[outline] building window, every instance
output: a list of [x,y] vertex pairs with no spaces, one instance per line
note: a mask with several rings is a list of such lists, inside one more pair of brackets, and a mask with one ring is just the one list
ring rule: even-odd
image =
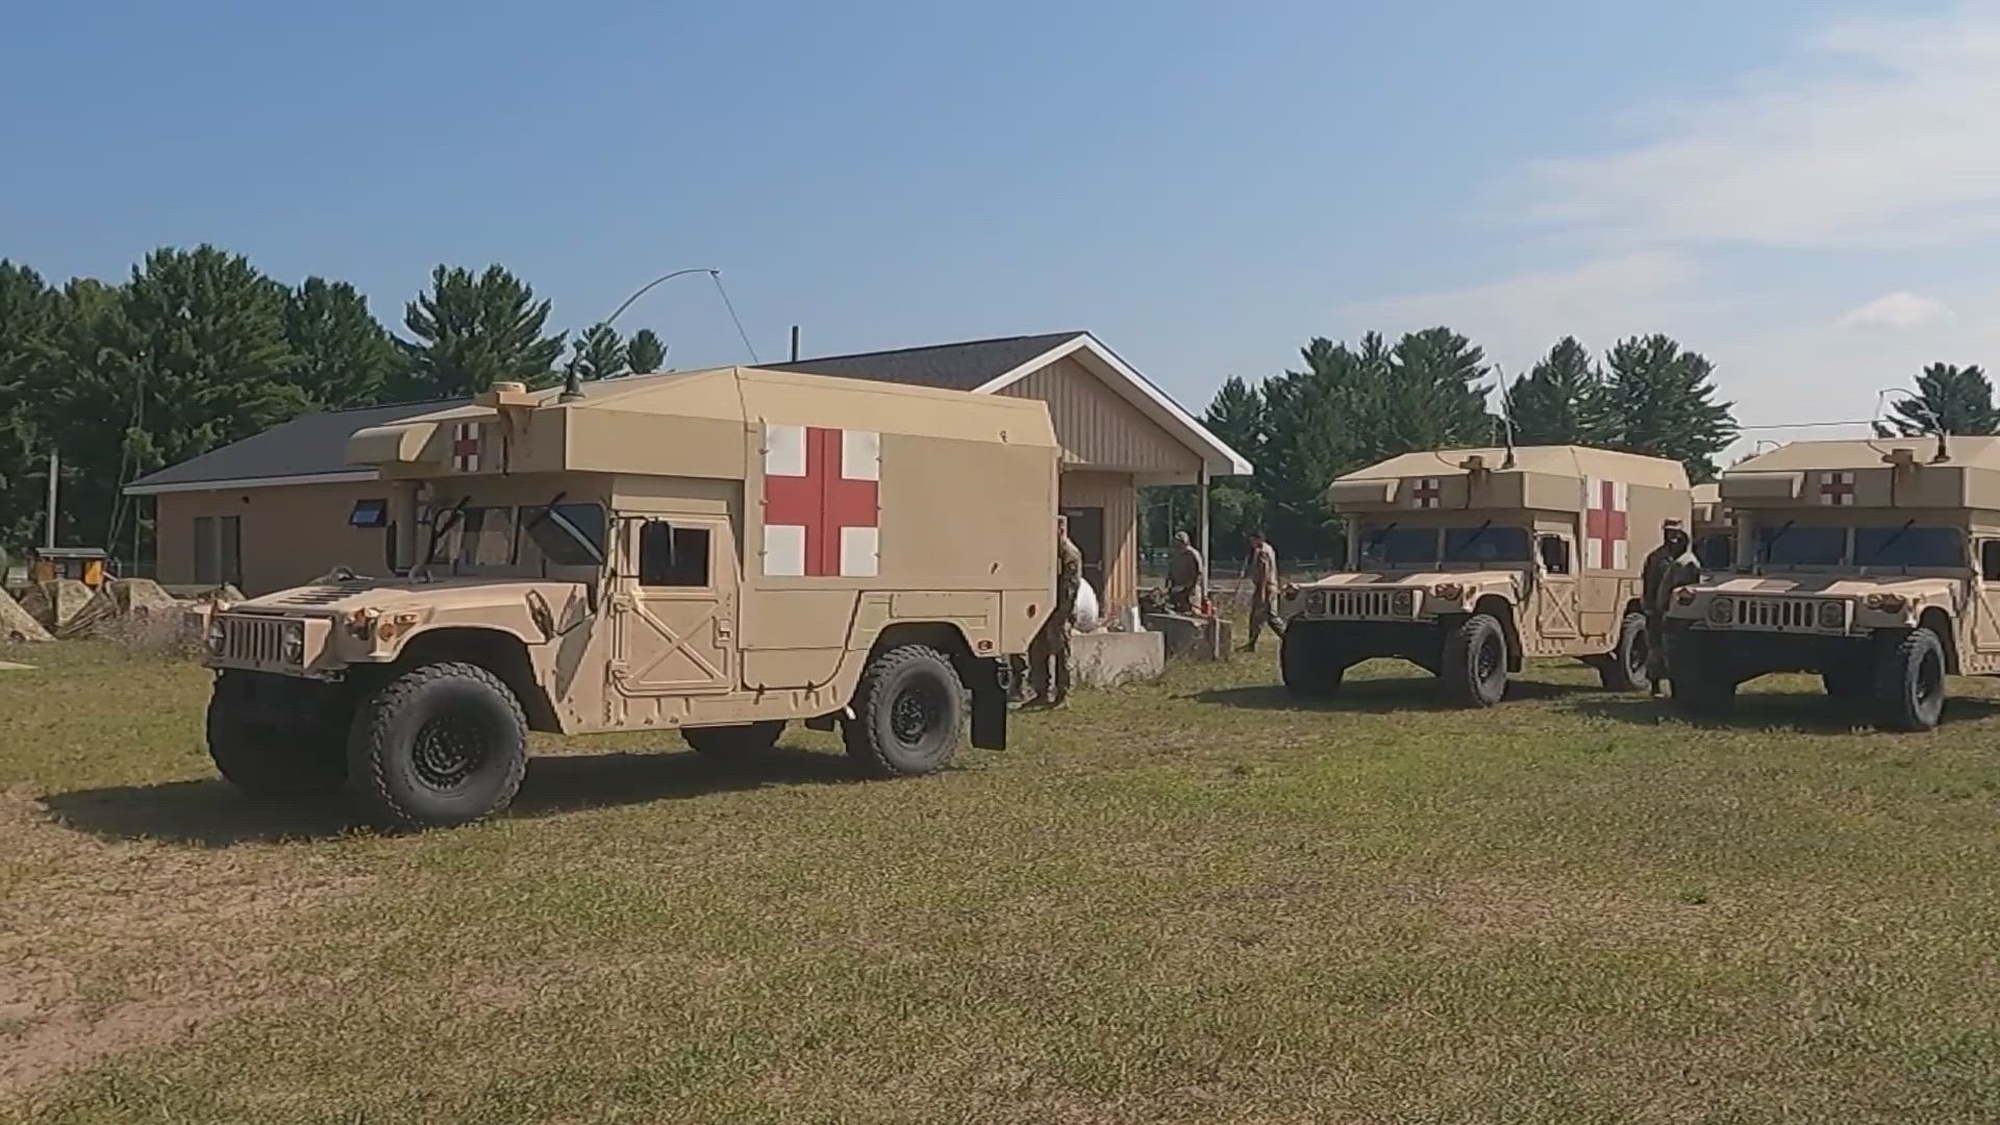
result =
[[639,549],[639,584],[643,587],[705,588],[710,585],[710,530],[705,527],[676,527],[665,521],[648,521],[641,527]]
[[199,585],[231,584],[240,588],[243,584],[241,557],[241,516],[213,517],[205,516],[194,519],[194,582]]

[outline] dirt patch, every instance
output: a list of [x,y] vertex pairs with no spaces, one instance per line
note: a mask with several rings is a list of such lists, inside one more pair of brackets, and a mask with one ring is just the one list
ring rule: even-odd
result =
[[152,842],[108,842],[68,831],[51,820],[38,792],[19,785],[0,794],[0,838],[7,839],[9,860],[33,876],[0,893],[0,1097],[127,1051],[158,1046],[225,1018],[284,986],[269,975],[272,916],[291,916],[362,893],[370,880],[301,866],[281,848],[254,854],[187,851]]

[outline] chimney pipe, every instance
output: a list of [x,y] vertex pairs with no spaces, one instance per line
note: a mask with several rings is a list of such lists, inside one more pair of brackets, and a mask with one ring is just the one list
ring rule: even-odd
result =
[[790,361],[796,363],[799,359],[800,327],[794,324],[791,328],[790,345]]

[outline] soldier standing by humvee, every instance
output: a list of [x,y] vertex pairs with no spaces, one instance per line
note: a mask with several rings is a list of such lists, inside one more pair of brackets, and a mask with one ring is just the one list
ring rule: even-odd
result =
[[1674,591],[1682,586],[1694,584],[1700,578],[1700,565],[1692,554],[1690,536],[1679,520],[1669,519],[1663,522],[1663,543],[1647,555],[1642,567],[1642,604],[1647,620],[1646,643],[1646,663],[1651,695],[1659,695],[1662,682],[1668,677],[1664,643],[1667,613]]
[[1252,532],[1249,537],[1251,549],[1248,564],[1252,586],[1252,595],[1249,616],[1249,635],[1241,651],[1254,652],[1261,630],[1268,625],[1272,632],[1282,637],[1284,633],[1284,624],[1278,612],[1277,601],[1278,566],[1274,550],[1260,532]]
[[1175,536],[1175,548],[1170,564],[1166,591],[1169,606],[1174,612],[1191,615],[1199,613],[1205,598],[1205,563],[1200,552],[1193,548],[1187,532],[1177,532]]
[[1027,706],[1066,707],[1072,684],[1070,637],[1082,579],[1082,555],[1067,535],[1067,517],[1057,516],[1057,577],[1054,612],[1031,644],[1029,653],[1031,693]]

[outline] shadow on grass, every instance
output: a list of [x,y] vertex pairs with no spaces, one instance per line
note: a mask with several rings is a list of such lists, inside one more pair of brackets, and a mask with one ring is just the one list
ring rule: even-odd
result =
[[[217,777],[140,786],[119,786],[74,791],[47,797],[44,802],[56,822],[71,829],[114,840],[151,840],[214,848],[250,843],[327,838],[364,828],[351,801],[344,795],[320,799],[256,799],[242,793]],[[776,786],[855,783],[863,779],[844,755],[814,753],[780,746],[767,753],[732,761],[709,758],[690,752],[571,754],[531,757],[521,788],[503,818],[528,818]]]
[[[1565,708],[1578,714],[1639,726],[1653,726],[1672,721],[1708,730],[1751,730],[1787,728],[1809,733],[1838,734],[1877,729],[1868,702],[1836,700],[1818,692],[1740,692],[1730,712],[1721,716],[1693,716],[1679,710],[1666,695],[1653,700],[1642,695],[1606,697],[1574,701]],[[1943,723],[1976,722],[2000,713],[2000,701],[1974,697],[1948,698]]]
[[[1450,700],[1434,677],[1362,679],[1344,683],[1335,697],[1323,700],[1294,699],[1281,684],[1257,685],[1213,689],[1183,694],[1179,697],[1200,703],[1255,710],[1338,711],[1369,713],[1460,710],[1460,705]],[[1597,686],[1513,680],[1508,685],[1504,702],[1557,699],[1604,690]]]

